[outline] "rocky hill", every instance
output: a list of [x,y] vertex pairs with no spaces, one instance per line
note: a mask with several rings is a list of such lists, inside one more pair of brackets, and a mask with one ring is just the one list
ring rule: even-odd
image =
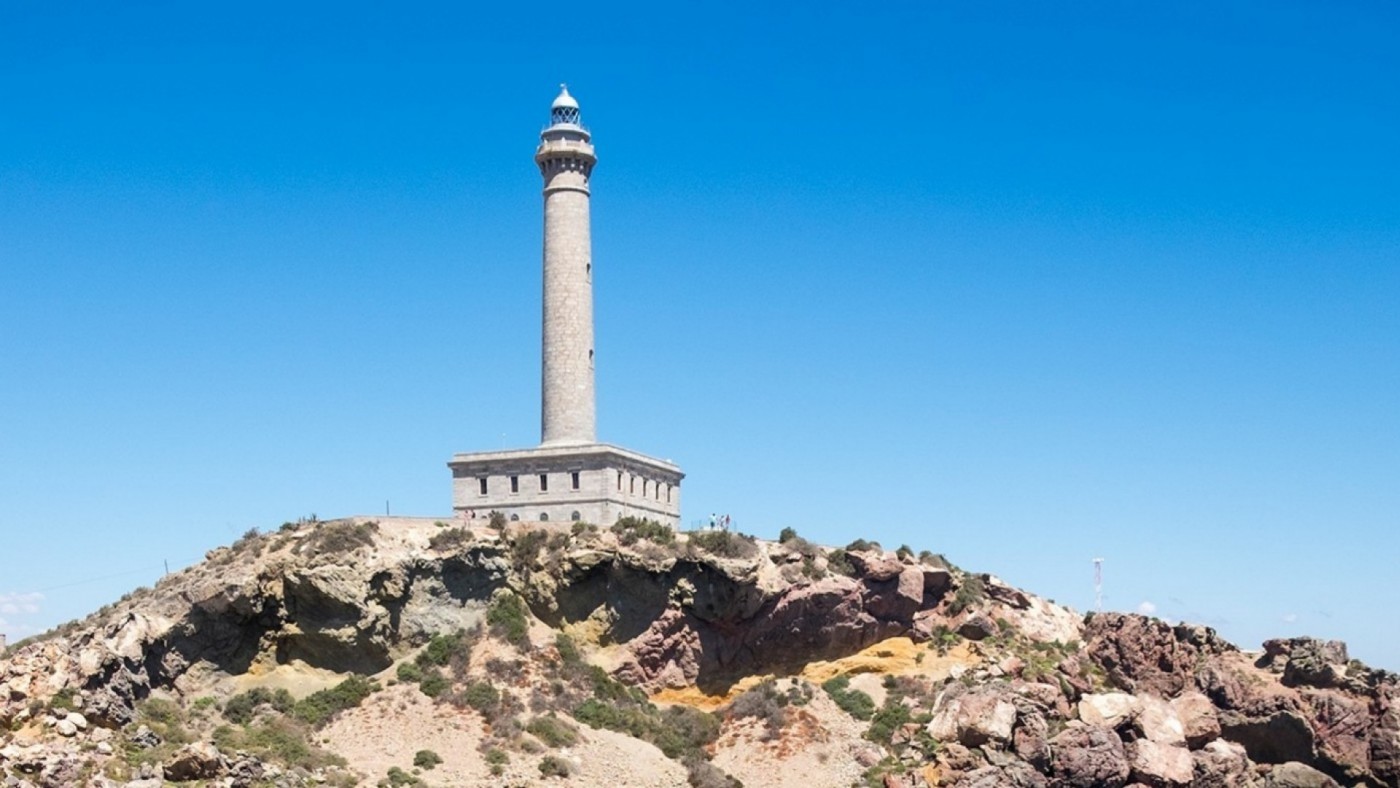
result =
[[789,533],[777,543],[717,531],[674,535],[644,522],[612,528],[388,519],[289,524],[209,553],[207,560],[56,631],[10,648],[0,663],[0,779],[4,786],[503,786],[549,784],[592,786],[910,786],[1115,788],[1121,786],[1400,786],[1400,713],[1396,677],[1348,660],[1344,644],[1306,639],[1269,641],[1261,653],[1243,653],[1207,629],[1117,613],[1084,616],[932,555],[859,542],[840,549],[817,547]]

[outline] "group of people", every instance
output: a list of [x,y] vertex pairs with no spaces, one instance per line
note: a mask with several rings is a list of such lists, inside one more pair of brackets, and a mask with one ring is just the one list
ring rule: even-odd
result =
[[729,515],[717,515],[713,512],[710,516],[709,527],[711,531],[717,528],[725,531],[729,530],[731,519]]

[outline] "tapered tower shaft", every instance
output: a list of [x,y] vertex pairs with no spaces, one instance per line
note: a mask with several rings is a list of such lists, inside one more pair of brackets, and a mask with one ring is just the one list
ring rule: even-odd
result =
[[589,132],[582,126],[577,103],[563,86],[551,108],[551,124],[542,132],[535,158],[544,180],[542,376],[542,445],[592,444],[596,441],[589,179],[596,160]]

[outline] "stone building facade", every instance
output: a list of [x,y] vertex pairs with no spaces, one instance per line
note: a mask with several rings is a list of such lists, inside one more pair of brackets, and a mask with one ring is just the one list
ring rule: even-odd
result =
[[461,516],[474,519],[498,510],[512,520],[556,522],[584,521],[606,526],[625,516],[648,518],[676,528],[680,521],[680,485],[684,475],[674,463],[596,441],[596,417],[590,213],[590,181],[596,158],[589,131],[582,125],[578,104],[564,88],[551,107],[551,123],[543,132],[534,158],[544,181],[541,446],[535,448],[455,454],[448,464],[453,476],[453,509]]

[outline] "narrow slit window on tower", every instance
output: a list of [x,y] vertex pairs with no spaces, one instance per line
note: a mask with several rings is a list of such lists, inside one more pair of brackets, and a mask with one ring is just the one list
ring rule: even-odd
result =
[[542,493],[548,491],[548,474],[539,474],[539,488]]
[[629,494],[636,494],[636,476],[631,476],[629,482]]
[[645,497],[647,496],[649,481],[644,479],[642,487],[642,496]]
[[539,519],[542,522],[548,522],[549,518],[548,513],[541,513]]
[[623,472],[618,470],[617,475],[617,490],[621,492],[623,485]]
[[510,493],[519,493],[519,480],[518,476],[510,476]]
[[573,490],[580,490],[580,473],[576,471],[571,473],[571,486]]
[[666,488],[666,502],[670,503],[672,499],[672,487],[668,484]]
[[488,492],[488,482],[487,477],[478,477],[479,485],[479,495],[486,495]]

